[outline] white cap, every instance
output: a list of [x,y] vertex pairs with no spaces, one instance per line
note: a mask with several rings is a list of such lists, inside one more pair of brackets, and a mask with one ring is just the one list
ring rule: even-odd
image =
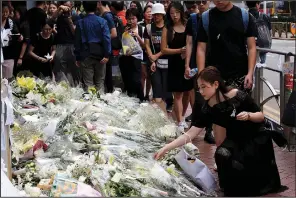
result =
[[164,14],[165,16],[166,13],[164,7],[164,5],[160,3],[156,3],[152,5],[152,12],[150,13],[155,14]]

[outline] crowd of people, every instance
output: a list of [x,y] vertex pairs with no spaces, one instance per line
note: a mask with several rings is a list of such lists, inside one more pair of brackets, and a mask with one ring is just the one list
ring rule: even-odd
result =
[[[58,82],[65,80],[72,86],[82,85],[86,90],[93,85],[99,93],[114,92],[112,77],[112,66],[119,65],[125,92],[130,96],[138,97],[140,101],[151,100],[166,112],[174,111],[179,132],[185,134],[156,153],[155,158],[159,159],[168,151],[184,144],[184,138],[194,139],[202,128],[206,128],[205,141],[217,145],[216,160],[220,184],[227,196],[252,196],[264,194],[280,187],[280,181],[275,159],[270,135],[261,129],[264,124],[264,116],[249,96],[253,86],[253,75],[256,63],[256,44],[257,30],[256,21],[260,15],[258,10],[260,2],[253,1],[247,2],[250,12],[236,6],[230,1],[222,1],[214,0],[215,7],[209,11],[210,1],[184,1],[184,5],[178,1],[147,1],[144,9],[138,1],[132,1],[127,10],[123,1],[86,1],[73,3],[69,1],[59,2],[59,4],[37,1],[35,7],[27,11],[24,7],[13,9],[8,4],[2,3],[2,29],[10,29],[9,44],[3,48],[4,59],[3,70],[4,78],[10,79],[22,70],[29,70],[37,77],[49,77]],[[122,54],[122,36],[123,32],[128,32],[143,50],[142,61],[131,54]],[[194,113],[185,119],[185,114],[190,103]],[[191,77],[191,70],[198,67],[198,75]],[[189,127],[187,122],[193,122],[190,131],[183,133]],[[265,16],[266,24],[270,28],[269,20]],[[152,99],[149,94],[152,88]],[[265,61],[264,53],[261,57]]]

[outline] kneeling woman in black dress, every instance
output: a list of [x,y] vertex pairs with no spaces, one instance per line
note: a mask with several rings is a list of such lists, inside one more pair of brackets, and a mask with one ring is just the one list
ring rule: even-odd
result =
[[247,94],[236,89],[228,89],[221,78],[219,71],[213,67],[209,67],[202,70],[198,77],[198,84],[200,92],[207,102],[203,105],[202,110],[194,110],[193,115],[192,126],[188,132],[172,142],[168,144],[157,152],[154,157],[158,159],[165,155],[165,153],[175,148],[182,146],[184,142],[188,142],[199,134],[208,123],[213,123],[222,127],[226,128],[226,138],[222,144],[217,148],[215,155],[219,179],[220,187],[224,189],[225,196],[257,196],[269,193],[272,191],[277,190],[281,187],[280,178],[275,159],[271,135],[268,131],[264,129],[264,116],[259,108]]
[[42,32],[39,33],[31,40],[29,50],[29,54],[31,57],[31,63],[29,67],[30,71],[35,75],[33,76],[41,77],[39,76],[46,77],[52,77],[52,67],[53,57],[55,56],[55,52],[56,48],[54,44],[54,36],[52,32],[54,27],[52,20],[47,20],[45,24],[43,25]]

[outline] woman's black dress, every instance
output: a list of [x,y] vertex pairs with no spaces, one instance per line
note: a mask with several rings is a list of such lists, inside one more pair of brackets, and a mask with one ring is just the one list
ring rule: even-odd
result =
[[217,149],[215,155],[216,164],[217,164],[220,187],[224,189],[225,196],[259,196],[279,189],[281,185],[279,174],[276,163],[271,135],[269,131],[264,128],[264,123],[256,123],[249,121],[238,121],[235,116],[243,111],[252,112],[259,112],[260,109],[247,94],[241,91],[238,91],[235,97],[210,107],[207,103],[203,106],[201,111],[196,108],[192,125],[201,128],[208,126],[208,124],[213,123],[226,128],[226,139]]
[[[193,89],[193,79],[186,80],[184,77],[185,71],[185,59],[181,59],[181,54],[175,54],[173,55],[169,55],[168,58],[168,91],[171,92],[182,92],[189,91]],[[174,37],[171,42],[168,42],[168,47],[172,49],[178,49],[183,47],[186,46],[186,34],[185,32],[181,33],[175,32]]]
[[[45,57],[48,53],[50,56],[52,49],[53,44],[54,46],[54,38],[53,34],[48,38],[47,39],[43,38],[39,33],[32,42],[31,44],[34,48],[33,52],[40,57],[45,58]],[[48,77],[52,77],[52,64],[49,62],[43,63],[37,60],[32,58],[32,62],[30,66],[30,71],[36,76]]]

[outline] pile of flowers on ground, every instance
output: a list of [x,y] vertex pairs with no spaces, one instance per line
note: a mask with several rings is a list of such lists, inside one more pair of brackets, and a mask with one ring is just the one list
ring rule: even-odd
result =
[[29,77],[19,77],[12,84],[14,92],[15,123],[12,128],[12,138],[13,166],[14,170],[13,183],[24,195],[31,196],[100,196],[115,197],[144,196],[205,196],[206,194],[197,188],[180,170],[175,162],[174,157],[178,150],[173,150],[160,162],[153,160],[153,153],[163,146],[167,140],[175,138],[178,134],[175,125],[155,106],[148,104],[140,104],[137,99],[129,97],[117,90],[110,94],[98,96],[92,88],[86,95],[81,88],[71,88],[65,83],[54,84],[48,80],[42,80]]

